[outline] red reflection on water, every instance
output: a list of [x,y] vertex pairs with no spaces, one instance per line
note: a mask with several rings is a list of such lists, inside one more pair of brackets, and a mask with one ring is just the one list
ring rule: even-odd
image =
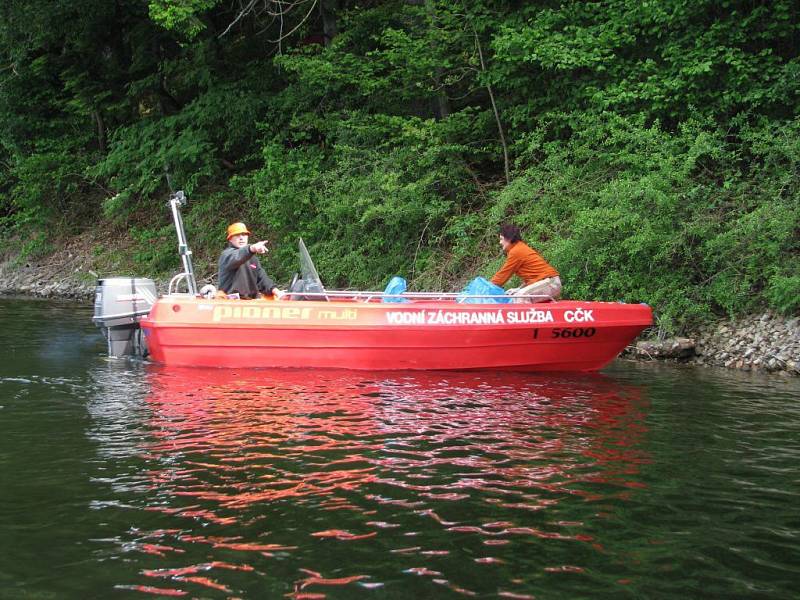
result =
[[[149,370],[152,443],[145,447],[148,458],[169,458],[169,464],[150,473],[153,485],[175,497],[193,498],[201,504],[180,507],[154,506],[152,510],[169,511],[223,525],[235,524],[240,510],[255,504],[344,493],[374,483],[388,484],[428,500],[459,501],[476,490],[499,496],[515,496],[533,484],[542,491],[564,492],[564,482],[610,483],[628,489],[643,485],[625,476],[636,474],[640,465],[649,460],[637,443],[646,432],[636,388],[624,389],[604,376],[550,380],[507,373],[416,373],[370,378],[360,373],[332,371],[258,371],[238,374],[223,370],[159,368]],[[552,505],[552,498],[526,497],[508,501],[503,506],[540,510]],[[430,475],[444,468],[471,471],[472,475],[445,484]],[[371,496],[377,502],[396,503],[409,508],[425,505],[413,500]],[[593,500],[597,495],[573,486],[567,491]],[[581,473],[586,463],[574,459],[577,455],[592,462],[592,472]],[[332,510],[353,508],[347,502],[327,506]],[[430,517],[449,524],[431,512]]]
[[365,539],[376,536],[378,532],[373,532],[359,535],[350,533],[350,532],[342,530],[328,530],[324,531],[314,532],[310,534],[312,537],[323,538],[333,538],[339,540],[347,540],[349,541],[354,540]]
[[[642,448],[647,406],[636,387],[624,386],[602,375],[549,377],[509,373],[440,373],[370,374],[340,371],[255,371],[236,373],[228,370],[168,368],[148,365],[150,434],[139,446],[152,467],[148,477],[157,500],[147,508],[204,527],[213,525],[214,536],[200,528],[155,538],[161,542],[141,546],[143,551],[159,557],[173,547],[164,540],[171,537],[184,544],[205,544],[212,550],[241,552],[260,557],[289,556],[313,544],[368,543],[377,536],[391,540],[387,552],[400,557],[452,558],[453,551],[409,545],[404,526],[391,518],[399,513],[447,536],[474,536],[484,548],[498,550],[523,538],[599,545],[577,520],[557,519],[530,527],[524,517],[553,509],[570,496],[583,500],[622,499],[644,484],[635,477],[649,458]],[[366,584],[364,574],[330,578],[315,573],[296,583],[292,598],[325,597],[308,586]],[[472,519],[450,509],[467,503],[487,505],[487,514],[514,515],[514,520]],[[223,583],[188,572],[171,572],[170,579],[230,592]],[[507,564],[508,558],[469,556],[470,564]],[[413,564],[405,573],[441,577],[437,570]],[[465,596],[473,593],[442,577],[436,581]],[[577,572],[581,566],[550,564],[550,572]],[[332,522],[319,518],[320,511],[340,511],[342,516]],[[291,535],[284,532],[284,516],[289,510],[294,516]],[[304,510],[318,521],[305,523],[295,516]]]
[[156,555],[161,557],[165,556],[167,552],[175,551],[182,552],[182,550],[178,550],[171,546],[166,546],[155,544],[144,543],[139,545],[138,549],[143,552]]
[[341,586],[348,585],[368,578],[364,575],[357,575],[333,578],[327,578],[317,572],[306,569],[299,569],[308,576],[294,583],[294,592],[284,595],[297,600],[307,600],[326,597],[325,593],[317,593],[305,591],[305,588],[312,586]]
[[163,596],[184,596],[188,594],[186,591],[172,588],[160,588],[152,586],[116,586],[121,589],[128,589],[139,592],[149,594]]

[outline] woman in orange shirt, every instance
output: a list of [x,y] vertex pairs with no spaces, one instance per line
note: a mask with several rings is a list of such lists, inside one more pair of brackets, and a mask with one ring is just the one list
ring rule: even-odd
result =
[[507,290],[507,294],[514,296],[528,296],[515,299],[519,302],[547,302],[559,297],[562,287],[558,272],[537,252],[531,248],[522,240],[520,228],[511,224],[505,224],[500,227],[499,238],[500,244],[507,256],[505,263],[494,275],[490,281],[499,286],[503,286],[515,273],[523,282],[523,286]]

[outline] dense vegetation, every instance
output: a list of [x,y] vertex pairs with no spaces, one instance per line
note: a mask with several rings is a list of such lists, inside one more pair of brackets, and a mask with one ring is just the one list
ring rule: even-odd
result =
[[170,186],[185,189],[192,200],[184,218],[200,268],[211,272],[227,222],[242,219],[276,246],[267,267],[282,282],[296,269],[295,239],[303,236],[324,280],[331,286],[380,287],[396,272],[418,289],[455,289],[477,274],[490,275],[502,259],[496,239],[497,224],[512,219],[562,274],[567,297],[649,302],[655,309],[666,332],[713,313],[737,314],[767,306],[788,314],[800,310],[800,7],[795,0],[611,0],[592,2],[581,0],[242,0],[7,0],[0,8],[0,230],[27,257],[50,251],[61,235],[84,234],[89,246],[99,226],[134,240],[137,273],[151,275],[176,268],[175,241],[164,205]]

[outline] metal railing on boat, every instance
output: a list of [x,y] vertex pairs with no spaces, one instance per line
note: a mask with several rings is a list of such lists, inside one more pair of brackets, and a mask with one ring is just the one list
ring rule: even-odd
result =
[[[405,292],[401,294],[391,294],[378,291],[327,290],[323,292],[286,292],[286,299],[293,300],[346,301],[367,302],[387,301],[402,304],[404,300],[409,302],[432,301],[446,301],[460,303],[465,303],[468,299],[472,304],[476,300],[486,300],[495,302],[486,302],[501,304],[495,301],[502,298],[510,303],[515,300],[524,302],[528,301],[547,302],[555,300],[547,295],[536,294],[518,295],[488,295],[466,294],[458,292]],[[182,272],[172,278],[168,286],[168,290],[165,296],[194,297],[198,295],[187,292],[178,292],[178,286],[187,274]]]
[[501,298],[509,301],[518,300],[527,300],[550,301],[554,299],[547,295],[537,294],[515,295],[494,295],[464,294],[460,292],[406,292],[398,294],[385,293],[381,291],[327,290],[323,292],[289,292],[288,297],[301,297],[305,299],[324,300],[338,299],[365,302],[384,300],[395,301],[404,299],[410,301],[448,301],[463,302],[467,300],[475,300],[482,299],[495,301]]
[[[192,290],[192,283],[194,280],[193,274],[185,272],[181,272],[173,277],[168,284],[167,295],[171,296],[173,295],[186,295],[192,297],[197,295],[197,292]],[[178,293],[178,287],[182,280],[184,281],[187,287],[187,292],[184,294]]]

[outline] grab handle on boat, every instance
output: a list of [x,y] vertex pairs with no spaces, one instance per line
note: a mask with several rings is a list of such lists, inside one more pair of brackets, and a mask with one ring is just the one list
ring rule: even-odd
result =
[[184,271],[181,275],[185,278],[189,294],[193,296],[197,295],[198,291],[191,258],[192,253],[188,246],[181,214],[180,210],[181,206],[185,206],[188,201],[183,191],[180,190],[170,195],[169,203],[175,225],[178,241],[178,248]]

